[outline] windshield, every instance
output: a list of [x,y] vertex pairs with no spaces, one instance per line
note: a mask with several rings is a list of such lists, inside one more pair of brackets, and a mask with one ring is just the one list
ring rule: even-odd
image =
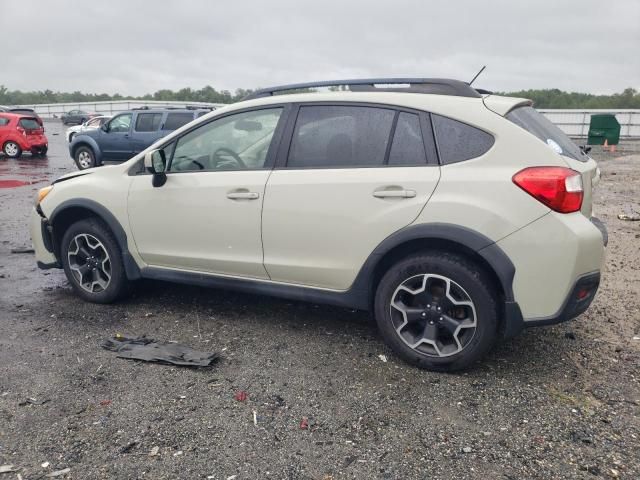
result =
[[532,107],[528,106],[523,106],[513,110],[506,115],[506,118],[535,136],[544,142],[551,148],[558,153],[580,161],[587,161],[589,158],[563,131]]

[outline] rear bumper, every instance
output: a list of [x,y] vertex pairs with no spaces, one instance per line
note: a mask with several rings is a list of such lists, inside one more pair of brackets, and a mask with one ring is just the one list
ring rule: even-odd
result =
[[600,283],[600,272],[593,272],[582,276],[576,281],[573,288],[567,297],[562,308],[558,314],[548,317],[529,319],[523,324],[527,327],[551,325],[561,323],[575,318],[586,311],[594,299]]

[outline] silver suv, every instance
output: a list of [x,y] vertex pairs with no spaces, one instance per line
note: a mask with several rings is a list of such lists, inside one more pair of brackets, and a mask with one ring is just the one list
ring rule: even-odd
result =
[[[592,189],[599,179],[597,164],[532,107],[529,100],[492,95],[456,80],[428,79],[369,79],[292,85],[258,91],[244,101],[219,109],[182,127],[123,164],[68,174],[40,191],[30,226],[40,268],[63,268],[76,293],[87,301],[109,303],[124,295],[130,282],[143,277],[246,291],[372,311],[384,339],[399,356],[412,364],[434,370],[462,369],[483,356],[498,339],[512,337],[525,327],[552,324],[573,318],[586,310],[598,290],[607,231],[591,214]],[[321,87],[336,87],[327,92],[311,92]]]

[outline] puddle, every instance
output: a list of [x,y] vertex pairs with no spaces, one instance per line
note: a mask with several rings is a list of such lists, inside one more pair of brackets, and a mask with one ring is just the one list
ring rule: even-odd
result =
[[0,180],[0,189],[3,188],[14,188],[29,185],[31,185],[38,182],[33,182],[18,180]]

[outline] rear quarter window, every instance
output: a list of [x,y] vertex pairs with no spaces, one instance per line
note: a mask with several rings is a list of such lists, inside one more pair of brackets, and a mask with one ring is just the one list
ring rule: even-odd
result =
[[135,128],[136,132],[154,132],[159,130],[161,121],[163,114],[161,113],[139,113],[136,121]]
[[460,162],[478,157],[487,152],[494,145],[494,138],[491,134],[472,126],[440,115],[432,114],[432,119],[436,141],[441,163],[448,164]]
[[2,117],[0,117],[0,126],[4,126],[8,125],[9,121],[9,119]]

